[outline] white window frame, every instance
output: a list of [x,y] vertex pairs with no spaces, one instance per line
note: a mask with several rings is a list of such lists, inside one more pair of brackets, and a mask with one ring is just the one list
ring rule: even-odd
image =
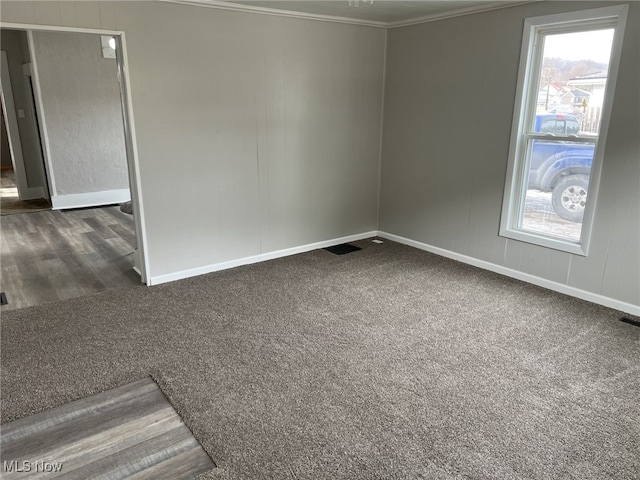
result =
[[[516,96],[510,143],[509,158],[500,227],[500,236],[583,256],[587,255],[593,222],[599,183],[619,66],[627,14],[628,5],[615,5],[615,6],[535,17],[525,19]],[[599,133],[592,162],[587,200],[583,219],[580,239],[576,243],[518,227],[526,194],[528,179],[526,147],[528,139],[538,137],[531,134],[533,126],[529,125],[535,117],[537,97],[537,87],[542,61],[543,46],[539,40],[542,35],[553,33],[566,33],[585,30],[591,28],[614,28],[614,32],[608,76],[605,92]],[[562,137],[554,136],[554,140],[577,141],[574,137]],[[579,138],[583,142],[587,144],[590,140]]]

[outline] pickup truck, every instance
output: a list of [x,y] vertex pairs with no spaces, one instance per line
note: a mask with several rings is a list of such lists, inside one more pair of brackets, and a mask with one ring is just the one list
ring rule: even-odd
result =
[[[534,140],[530,159],[529,170],[528,188],[552,193],[552,206],[554,210],[561,218],[575,222],[582,222],[587,195],[591,167],[595,148],[595,144],[575,143],[564,141],[555,141],[551,140]],[[580,124],[576,116],[569,114],[544,113],[536,116],[534,128],[535,132],[566,136],[579,134]]]

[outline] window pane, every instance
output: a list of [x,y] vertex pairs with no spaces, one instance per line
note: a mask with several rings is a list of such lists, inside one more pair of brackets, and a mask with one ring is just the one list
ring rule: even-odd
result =
[[591,227],[594,221],[594,205],[600,170],[603,161],[600,140],[604,140],[611,110],[609,102],[614,93],[615,83],[609,81],[617,72],[627,4],[528,18],[525,22],[518,80],[524,90],[518,92],[513,118],[508,169],[500,227],[500,236],[578,255],[588,255]]
[[[536,113],[564,113],[574,115],[575,123],[566,126],[566,134],[598,135],[600,120],[609,65],[614,29],[605,29],[559,34],[549,34],[544,36],[544,46],[542,63],[539,75]],[[536,125],[537,131],[547,133],[562,134],[565,126],[560,123]]]
[[595,144],[540,140],[529,141],[527,177],[528,181],[520,221],[519,228],[574,242],[580,242],[583,215],[587,197],[590,172],[595,148]]
[[[561,136],[576,135],[598,137],[600,120],[608,72],[614,29],[603,29],[577,32],[544,35],[544,46],[538,84],[537,104],[531,133],[540,133]],[[587,198],[589,179],[596,143],[563,142],[551,140],[529,140],[527,144],[527,159],[525,177],[527,182],[517,228],[573,242],[580,243],[583,216]]]

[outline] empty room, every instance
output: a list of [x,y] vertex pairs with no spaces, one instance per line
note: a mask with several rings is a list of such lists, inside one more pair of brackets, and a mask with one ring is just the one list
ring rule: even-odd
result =
[[[628,1],[237,1],[193,0],[74,2],[1,1],[2,55],[12,61],[7,39],[16,37],[31,66],[11,82],[13,92],[32,82],[36,107],[42,107],[42,187],[58,222],[43,230],[35,220],[40,212],[1,216],[3,274],[0,287],[10,304],[1,306],[1,478],[396,479],[639,479],[640,475],[640,3]],[[54,108],[76,113],[78,129],[94,125],[110,111],[118,112],[121,186],[107,188],[127,195],[100,200],[106,219],[127,222],[121,275],[92,270],[97,289],[83,288],[83,274],[52,272],[46,283],[74,293],[49,298],[18,277],[25,268],[6,243],[39,234],[44,240],[30,246],[32,268],[45,270],[59,227],[88,215],[83,192],[62,191],[80,176],[99,184],[102,174],[79,175],[84,158],[65,170],[55,169],[56,144],[71,158],[81,139],[75,127],[49,113]],[[46,72],[70,72],[61,59],[78,60],[83,38],[105,54],[118,103],[108,107],[98,102],[104,87],[88,95],[95,117],[81,112],[79,99],[89,90],[65,80],[59,94],[47,89]],[[72,259],[81,258],[87,242],[118,243],[98,218],[78,233]],[[10,98],[3,72],[2,103],[8,131],[25,119]],[[111,151],[113,140],[89,142],[97,152]],[[117,161],[111,153],[100,161],[100,173]],[[64,55],[52,53],[57,44],[66,45]],[[119,209],[130,198],[130,215]]]

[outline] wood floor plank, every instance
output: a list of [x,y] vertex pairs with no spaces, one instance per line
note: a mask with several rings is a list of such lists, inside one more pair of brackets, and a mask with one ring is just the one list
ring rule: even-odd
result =
[[9,304],[1,307],[3,311],[99,292],[108,289],[140,285],[140,276],[133,270],[134,262],[132,254],[136,247],[133,217],[120,212],[117,206],[63,211],[51,211],[9,215],[1,217],[0,272],[0,289],[6,293]]
[[44,411],[13,421],[2,426],[2,435],[0,439],[0,447],[6,442],[18,438],[17,435],[26,435],[25,429],[30,425],[36,428],[43,428],[48,425],[55,425],[75,416],[83,415],[93,410],[98,409],[113,402],[113,398],[120,398],[124,400],[134,398],[136,394],[145,392],[154,389],[155,383],[150,377],[146,377],[135,382],[129,383],[113,389],[70,402],[55,409],[55,413],[51,410]]
[[2,426],[0,438],[0,458],[5,468],[3,480],[39,478],[36,472],[6,471],[6,465],[20,466],[25,460],[34,465],[38,462],[61,464],[62,470],[57,474],[46,472],[46,478],[75,479],[124,479],[129,477],[163,479],[186,479],[212,469],[215,465],[190,432],[152,379],[146,378],[137,382],[71,402],[63,406],[20,419]]
[[164,435],[170,430],[181,427],[181,421],[165,409],[161,409],[154,413],[126,423],[126,424],[102,431],[85,438],[78,442],[67,444],[58,448],[50,453],[51,457],[57,461],[64,463],[66,473],[82,468],[86,465],[113,455],[118,452],[128,450],[155,437]]
[[[126,450],[116,452],[111,455],[74,470],[64,476],[65,480],[79,480],[94,479],[115,480],[126,479],[130,476],[141,472],[172,457],[198,448],[199,446],[189,431],[185,429],[175,429],[163,435],[155,437]],[[161,474],[163,478],[176,478],[170,475]]]
[[[29,434],[5,444],[2,455],[11,458],[23,457],[32,458],[41,458],[47,454],[55,455],[59,448],[77,445],[82,445],[97,432],[113,431],[140,418],[150,416],[163,409],[167,410],[170,406],[163,399],[161,405],[155,399],[149,399],[149,393],[127,402],[116,402],[96,411],[85,412],[83,415],[70,418],[66,421],[57,423],[53,426],[42,430],[30,426],[28,430]],[[34,436],[37,432],[37,438],[36,442]]]
[[131,245],[135,244],[136,242],[135,230],[132,228],[128,228],[120,224],[115,224],[111,226],[112,230],[117,233],[118,237],[128,244]]
[[99,217],[89,217],[83,218],[84,222],[91,227],[90,231],[100,235],[101,237],[106,239],[113,238],[118,235],[109,228],[110,225],[108,224],[109,220],[101,216]]
[[150,466],[144,470],[128,477],[128,480],[154,480],[164,475],[169,476],[169,478],[191,478],[212,468],[207,455],[199,445],[179,455],[173,456],[164,461]]

